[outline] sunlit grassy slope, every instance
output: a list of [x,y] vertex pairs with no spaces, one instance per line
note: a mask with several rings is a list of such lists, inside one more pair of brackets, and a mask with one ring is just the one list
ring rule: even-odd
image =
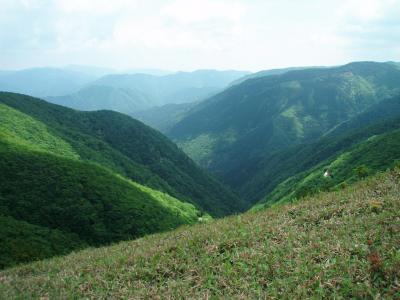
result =
[[106,248],[90,249],[70,255],[6,270],[0,273],[0,299],[40,297],[59,298],[74,298],[191,299],[233,298],[240,299],[274,298],[299,299],[309,297],[338,299],[359,298],[399,298],[400,252],[400,170],[396,169],[361,181],[340,191],[320,194],[295,203],[278,206],[266,211],[225,218],[211,223],[181,228],[172,232],[153,235],[131,242],[125,242]]

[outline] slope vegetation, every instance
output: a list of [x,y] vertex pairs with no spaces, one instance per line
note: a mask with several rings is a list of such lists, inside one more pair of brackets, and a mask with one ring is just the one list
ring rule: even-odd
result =
[[109,111],[87,112],[79,112],[43,101],[26,96],[8,93],[0,93],[0,102],[41,122],[52,135],[65,141],[73,151],[83,161],[99,164],[111,170],[136,182],[167,193],[181,200],[195,204],[200,209],[206,211],[214,216],[220,216],[243,210],[244,206],[239,198],[195,165],[190,159],[162,134],[127,116]]
[[235,174],[233,170],[246,165],[248,161],[269,153],[294,145],[315,140],[334,127],[382,100],[399,92],[400,70],[387,63],[359,62],[339,67],[292,71],[278,75],[250,79],[232,87],[200,104],[169,131],[168,135],[179,143],[187,154],[227,182]]
[[[309,192],[321,189],[334,188],[337,184],[358,178],[354,170],[361,165],[365,166],[372,174],[393,164],[400,156],[396,142],[397,132],[400,128],[400,96],[383,101],[364,112],[334,128],[315,142],[290,147],[255,159],[236,171],[229,181],[231,185],[239,186],[238,192],[249,201],[253,203],[260,200],[271,203],[280,200],[279,197],[288,196],[281,193],[285,190],[289,194],[304,194],[308,188]],[[317,184],[313,187],[309,186],[298,190],[296,186],[299,179],[313,172],[318,175],[319,184],[311,180],[309,184]],[[322,177],[326,169],[332,176],[327,180]],[[351,157],[351,152],[360,154],[352,160],[346,159]],[[341,165],[334,168],[333,161],[342,161]],[[281,190],[282,184],[278,189],[277,185],[285,181],[286,188]]]
[[396,169],[340,191],[322,194],[297,203],[276,207],[267,211],[226,218],[209,224],[198,225],[148,237],[131,242],[124,242],[111,247],[87,250],[67,256],[39,262],[0,272],[0,296],[7,299],[14,298],[133,298],[139,299],[154,298],[226,298],[237,299],[279,298],[292,299],[317,298],[325,299],[374,298],[395,299],[399,297],[398,279],[400,275],[399,247],[400,243],[399,217],[400,201],[400,171]]
[[[174,145],[159,133],[126,116],[110,112],[84,113],[49,104],[40,100],[17,94],[1,93],[0,98],[0,220],[0,268],[61,254],[89,246],[99,246],[122,240],[132,239],[151,233],[173,229],[181,225],[197,223],[200,217],[207,219],[206,209],[209,205],[211,215],[226,214],[240,202],[234,204],[235,196],[199,169]],[[177,198],[167,193],[183,195]],[[141,185],[141,180],[150,186]],[[135,175],[139,183],[132,180]],[[222,195],[221,203],[218,195]]]
[[138,184],[93,163],[81,161],[70,145],[59,137],[52,135],[44,124],[3,104],[0,104],[0,171],[0,238],[0,268],[18,263],[67,253],[74,249],[82,248],[91,245],[95,246],[107,244],[111,242],[135,238],[149,233],[171,229],[183,224],[194,224],[202,214],[194,205],[180,201],[169,195]]

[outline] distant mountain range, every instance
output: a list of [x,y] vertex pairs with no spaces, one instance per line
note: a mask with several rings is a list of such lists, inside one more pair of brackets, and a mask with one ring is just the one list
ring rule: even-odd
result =
[[96,79],[96,77],[92,74],[83,73],[72,70],[66,70],[54,68],[34,68],[17,71],[12,71],[0,72],[0,91],[6,91],[26,94],[38,97],[59,96],[75,92],[77,91],[86,84]]
[[175,104],[195,102],[206,98],[220,91],[233,81],[249,73],[248,72],[232,71],[201,70],[192,72],[180,72],[162,76],[158,76],[146,74],[115,74],[104,76],[92,82],[82,89],[73,94],[60,97],[47,97],[46,99],[54,103],[81,110],[90,110],[109,109],[128,114],[147,109],[168,104]]

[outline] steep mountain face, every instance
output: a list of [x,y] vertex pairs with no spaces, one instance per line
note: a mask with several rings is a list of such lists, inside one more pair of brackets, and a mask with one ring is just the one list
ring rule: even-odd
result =
[[95,76],[79,72],[68,70],[52,68],[33,68],[31,69],[27,69],[16,71],[0,72],[0,91],[4,91],[20,93],[38,97],[59,96],[75,92],[81,88],[86,84],[96,79]]
[[[291,177],[295,177],[297,174],[311,172],[311,170],[318,169],[318,177],[322,181],[314,185],[315,189],[333,188],[333,186],[325,186],[321,187],[320,183],[326,183],[330,180],[322,179],[323,170],[330,169],[329,164],[338,158],[345,152],[350,152],[360,147],[372,137],[383,135],[399,128],[400,108],[400,97],[398,96],[380,102],[360,114],[336,127],[314,142],[292,146],[272,153],[268,153],[250,161],[245,165],[234,170],[229,180],[230,185],[237,186],[237,190],[242,197],[253,203],[262,199],[270,203],[280,200],[277,196],[272,197],[273,193],[284,198],[283,191],[291,194],[296,191],[295,180],[287,181],[286,190],[279,189],[278,185]],[[367,162],[360,163],[357,158],[352,162],[346,162],[346,167],[347,173],[342,176],[334,175],[335,180],[329,183],[337,185],[342,182],[355,179],[354,169],[360,164],[366,165],[373,173],[379,170],[383,170],[399,158],[395,143],[387,139],[386,148],[386,157],[384,156],[385,150],[381,148],[382,154],[381,158],[376,152]],[[365,155],[360,155],[367,157],[370,149],[365,149]],[[383,156],[386,161],[382,162]]]
[[[254,198],[261,197],[254,209],[261,209],[276,203],[290,201],[323,191],[338,190],[362,178],[398,165],[400,161],[400,118],[379,122],[334,138],[325,138],[313,144],[296,147],[290,151],[283,151],[282,155],[277,154],[262,162],[263,167],[271,167],[276,166],[281,172],[279,173],[272,169],[260,169],[251,182],[247,182],[243,188],[248,190],[250,194],[258,195]],[[290,154],[299,153],[297,162],[293,157],[282,156]],[[277,161],[278,157],[284,158],[278,164]]]
[[333,68],[310,69],[288,72],[280,75],[255,78],[234,86],[198,105],[181,121],[172,128],[168,133],[189,155],[202,165],[206,167],[236,189],[241,190],[239,178],[246,177],[246,181],[251,181],[253,171],[249,171],[248,177],[241,170],[248,170],[264,157],[286,148],[297,144],[313,142],[342,122],[346,121],[382,100],[400,92],[400,70],[387,63],[360,62]]
[[[216,93],[227,86],[230,82],[249,73],[248,72],[232,71],[198,70],[190,73],[182,72],[161,76],[157,76],[146,74],[115,74],[105,76],[91,83],[89,87],[79,91],[75,94],[62,97],[52,97],[46,99],[51,102],[83,110],[90,110],[109,109],[128,114],[156,106],[160,106],[171,103],[186,103],[198,101],[210,96]],[[105,93],[104,89],[109,89]]]
[[34,118],[46,125],[53,135],[59,137],[70,145],[75,153],[81,160],[99,164],[113,171],[139,183],[165,192],[181,200],[189,202],[214,216],[220,216],[243,210],[245,205],[234,194],[200,169],[181,151],[163,135],[141,123],[125,115],[109,111],[87,112],[79,112],[56,105],[50,104],[41,100],[17,94],[0,93],[0,102]]

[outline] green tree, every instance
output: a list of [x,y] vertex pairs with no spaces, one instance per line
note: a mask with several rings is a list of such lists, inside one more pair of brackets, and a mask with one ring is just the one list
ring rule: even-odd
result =
[[368,167],[365,165],[361,165],[357,166],[354,170],[354,171],[359,178],[364,178],[368,176],[370,171]]

